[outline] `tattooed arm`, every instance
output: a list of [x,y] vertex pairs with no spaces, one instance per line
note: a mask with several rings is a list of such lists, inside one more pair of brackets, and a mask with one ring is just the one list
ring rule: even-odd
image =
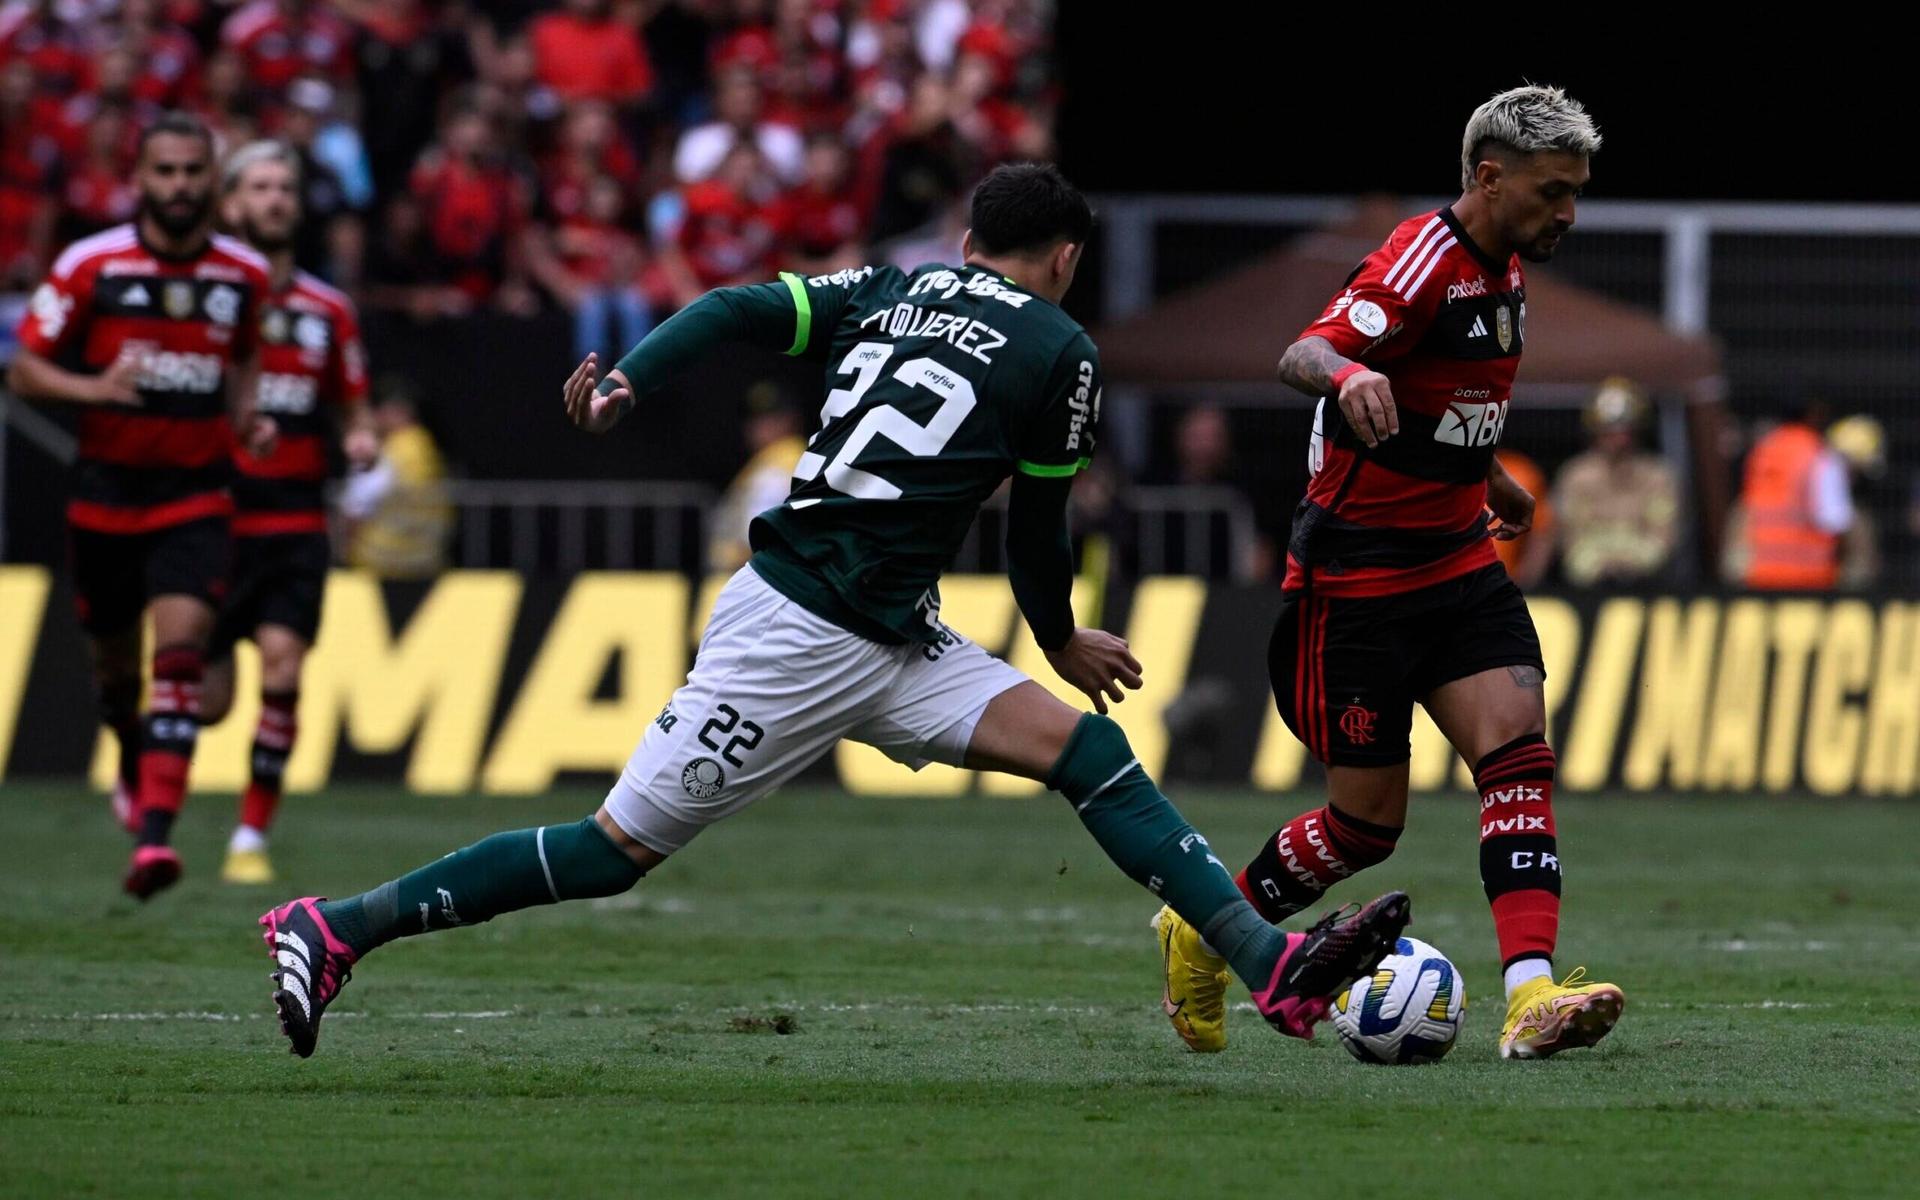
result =
[[[1387,377],[1364,368],[1347,376],[1338,388],[1337,403],[1346,420],[1363,443],[1371,448],[1399,431],[1397,413]],[[1310,396],[1335,394],[1334,379],[1335,375],[1355,363],[1339,354],[1327,339],[1310,335],[1292,343],[1281,359],[1277,370],[1283,382]]]

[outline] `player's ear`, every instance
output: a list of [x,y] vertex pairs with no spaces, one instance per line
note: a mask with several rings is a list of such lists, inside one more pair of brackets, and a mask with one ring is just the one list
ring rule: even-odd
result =
[[1051,265],[1054,278],[1065,278],[1073,274],[1081,248],[1079,244],[1068,242],[1062,244],[1055,252]]
[[974,240],[972,232],[969,227],[964,233],[961,246],[963,262],[974,257]]

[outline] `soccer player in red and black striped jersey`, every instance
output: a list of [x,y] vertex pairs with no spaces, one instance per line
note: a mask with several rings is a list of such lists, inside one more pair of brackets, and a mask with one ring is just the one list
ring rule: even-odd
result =
[[[1509,1010],[1499,1049],[1503,1058],[1535,1058],[1595,1042],[1611,1029],[1625,1002],[1620,988],[1573,974],[1557,985],[1550,974],[1558,927],[1561,867],[1551,806],[1556,758],[1545,737],[1544,664],[1525,600],[1495,555],[1492,542],[1526,532],[1536,503],[1495,460],[1526,331],[1525,262],[1546,262],[1575,220],[1575,203],[1601,139],[1583,108],[1556,88],[1528,86],[1497,95],[1473,113],[1462,143],[1463,194],[1456,203],[1405,221],[1359,265],[1325,311],[1284,354],[1278,371],[1288,384],[1319,399],[1309,454],[1313,476],[1290,538],[1282,611],[1268,655],[1280,715],[1328,771],[1329,800],[1278,829],[1238,879],[1249,901],[1276,923],[1314,904],[1329,887],[1390,855],[1407,817],[1412,709],[1421,703],[1473,770],[1480,793],[1480,865],[1505,969]],[[1216,992],[1217,958],[1169,913],[1158,922],[1168,974],[1166,1011],[1189,1045],[1208,1051],[1224,1046],[1224,1007]]]
[[[16,393],[33,400],[71,404],[80,409],[79,453],[67,515],[78,616],[92,643],[102,719],[118,736],[122,759],[120,800],[131,799],[130,820],[138,840],[123,886],[142,900],[178,879],[181,860],[166,842],[182,799],[198,728],[198,699],[206,647],[229,568],[230,450],[236,438],[259,449],[272,445],[273,421],[253,413],[259,299],[267,287],[266,262],[248,246],[211,231],[215,165],[211,133],[192,117],[169,113],[143,132],[135,165],[140,209],[135,221],[76,242],[62,253],[30,302],[7,381]],[[140,713],[142,615],[150,617],[153,635],[152,684],[146,712]]]
[[212,637],[202,698],[202,720],[216,723],[230,710],[234,691],[233,647],[240,638],[252,638],[261,655],[261,708],[250,760],[251,772],[221,875],[226,882],[252,884],[274,881],[266,841],[295,737],[299,682],[304,658],[316,634],[330,553],[323,489],[342,455],[354,466],[370,466],[379,448],[365,411],[366,368],[355,309],[344,294],[294,266],[294,241],[301,220],[299,158],[284,142],[262,141],[242,146],[229,157],[222,176],[224,218],[269,262],[271,289],[260,310],[260,375],[257,408],[277,423],[279,436],[271,452],[260,456],[238,447],[234,453],[233,582]]

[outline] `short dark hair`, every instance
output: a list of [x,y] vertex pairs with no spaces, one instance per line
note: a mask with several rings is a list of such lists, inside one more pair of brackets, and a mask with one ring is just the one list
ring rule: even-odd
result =
[[1057,242],[1085,244],[1091,232],[1095,217],[1087,200],[1052,163],[1016,163],[997,166],[973,191],[969,223],[976,249],[990,255],[1023,253],[1041,250]]
[[137,144],[137,157],[143,157],[149,142],[155,137],[162,135],[171,135],[198,138],[207,148],[211,158],[215,152],[215,141],[210,128],[196,116],[180,110],[169,110],[140,132]]

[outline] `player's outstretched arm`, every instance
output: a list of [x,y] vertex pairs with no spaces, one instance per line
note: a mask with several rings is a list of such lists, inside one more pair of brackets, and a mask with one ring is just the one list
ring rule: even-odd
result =
[[9,366],[6,378],[9,389],[23,398],[34,402],[137,406],[142,403],[135,386],[141,364],[140,355],[131,351],[123,352],[107,370],[97,375],[68,371],[46,357],[22,348]]
[[1100,630],[1075,627],[1071,603],[1073,564],[1066,512],[1072,477],[1038,477],[1016,473],[1011,486],[1006,540],[1009,580],[1016,599],[1050,665],[1063,680],[1088,695],[1099,713],[1106,714],[1108,701],[1123,702],[1126,689],[1138,689],[1142,683],[1140,663],[1132,655],[1125,640]]
[[1309,396],[1336,396],[1339,408],[1351,428],[1366,446],[1373,447],[1399,431],[1397,412],[1387,377],[1341,355],[1327,339],[1310,335],[1293,343],[1282,356],[1277,370],[1283,382]]

